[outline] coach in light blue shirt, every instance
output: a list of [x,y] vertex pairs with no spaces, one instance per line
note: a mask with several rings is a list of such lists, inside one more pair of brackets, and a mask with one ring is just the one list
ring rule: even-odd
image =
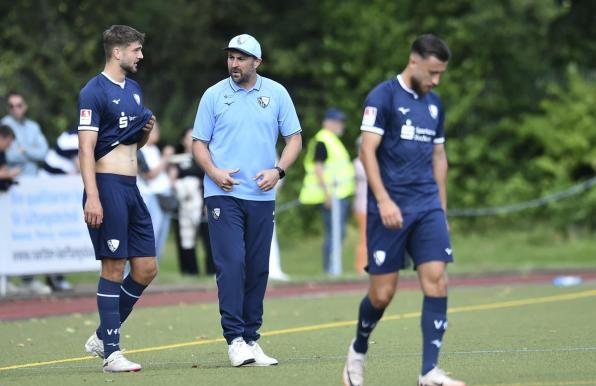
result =
[[[218,293],[223,334],[228,344],[228,354],[232,366],[256,365],[261,366],[277,365],[278,361],[266,355],[257,343],[263,315],[263,299],[267,285],[269,258],[275,212],[275,194],[273,189],[299,155],[302,145],[300,124],[290,96],[281,84],[257,74],[262,55],[260,44],[253,36],[242,34],[231,39],[226,49],[229,77],[206,90],[200,101],[193,130],[193,154],[206,173],[204,183],[212,250],[217,271]],[[276,145],[280,133],[286,144],[278,163],[276,165]]]

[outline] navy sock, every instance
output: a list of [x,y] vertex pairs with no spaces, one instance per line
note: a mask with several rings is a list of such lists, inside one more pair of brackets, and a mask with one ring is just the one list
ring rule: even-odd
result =
[[121,323],[125,323],[124,322],[130,314],[135,304],[138,300],[147,286],[141,284],[135,281],[130,274],[124,279],[121,287],[119,304],[120,320]]
[[98,329],[98,336],[103,340],[105,357],[107,358],[112,352],[120,350],[119,346],[120,336],[120,319],[119,306],[120,290],[121,284],[100,277],[98,286],[97,297],[97,302],[100,319],[100,326]]
[[421,326],[423,341],[422,370],[421,373],[423,375],[430,371],[437,365],[439,353],[442,343],[443,334],[447,328],[447,297],[431,297],[425,296],[424,298],[421,319]]
[[359,353],[366,353],[368,349],[368,340],[372,331],[376,327],[377,323],[381,318],[385,309],[378,309],[373,306],[367,294],[360,303],[356,338],[353,345],[355,351]]

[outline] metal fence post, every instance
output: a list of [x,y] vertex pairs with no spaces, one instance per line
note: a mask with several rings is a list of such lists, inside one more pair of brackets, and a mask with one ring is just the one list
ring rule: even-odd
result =
[[6,296],[7,292],[7,276],[3,275],[1,275],[0,278],[0,297],[2,297]]
[[331,234],[332,244],[331,253],[330,276],[339,276],[342,272],[342,264],[341,225],[341,212],[340,201],[337,195],[337,180],[335,178],[333,184],[331,209],[331,219],[332,229]]

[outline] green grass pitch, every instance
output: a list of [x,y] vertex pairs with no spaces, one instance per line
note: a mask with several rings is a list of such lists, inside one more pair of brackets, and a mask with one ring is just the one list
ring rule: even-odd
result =
[[[185,304],[136,310],[122,329],[122,346],[128,350],[130,359],[140,362],[144,367],[140,373],[122,374],[102,374],[100,360],[85,358],[83,344],[97,323],[97,314],[84,314],[0,323],[0,385],[104,385],[108,384],[135,385],[252,385],[281,386],[306,385],[341,385],[341,374],[348,345],[354,334],[357,306],[363,294],[346,293],[321,296],[266,300],[262,345],[266,351],[280,360],[280,366],[265,368],[230,368],[226,348],[221,338],[217,304]],[[449,328],[444,341],[440,365],[472,386],[507,386],[596,385],[596,283],[589,283],[564,289],[547,285],[455,288],[451,290]],[[418,313],[421,303],[420,291],[402,291],[398,295],[373,334],[366,374],[366,386],[415,385],[420,365],[420,338]],[[57,361],[53,364],[35,365],[47,361]]]

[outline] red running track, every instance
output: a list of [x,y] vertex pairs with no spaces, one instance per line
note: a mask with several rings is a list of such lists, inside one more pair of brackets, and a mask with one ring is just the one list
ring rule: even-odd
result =
[[[22,299],[0,299],[0,321],[5,321],[79,313],[96,312],[97,308],[95,295],[90,293],[74,293],[68,296],[53,296]],[[285,284],[276,284],[268,287],[266,298],[279,298],[351,292],[365,292],[368,285],[366,281],[354,281],[350,282],[341,282]],[[156,287],[145,293],[136,307],[149,307],[182,304],[211,303],[217,301],[217,291],[213,289],[191,288],[168,291]],[[532,274],[517,274],[450,278],[449,287],[484,286],[526,284],[542,284],[550,282],[562,273],[534,273]],[[585,281],[596,280],[596,272],[564,272],[565,275],[579,276]],[[412,289],[418,286],[416,279],[412,278],[401,279],[399,289]]]

